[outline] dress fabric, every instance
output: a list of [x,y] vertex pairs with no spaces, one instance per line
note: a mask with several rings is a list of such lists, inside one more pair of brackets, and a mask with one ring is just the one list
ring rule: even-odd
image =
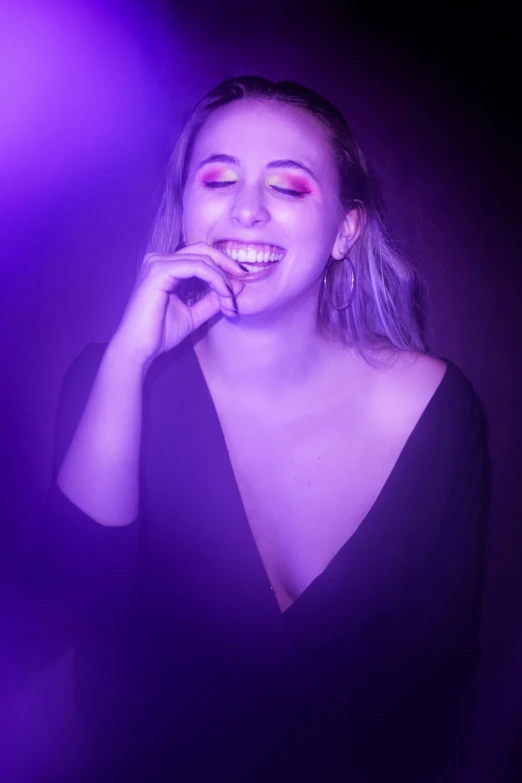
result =
[[372,509],[327,567],[283,614],[280,610],[246,518],[216,410],[189,338],[153,363],[144,383],[139,516],[136,523],[119,529],[98,525],[71,502],[56,485],[56,476],[88,397],[107,344],[91,343],[71,364],[63,382],[56,423],[53,474],[28,579],[49,620],[74,645],[79,719],[90,740],[93,780],[236,781],[440,781],[458,749],[459,733],[472,703],[471,690],[478,654],[487,507],[488,463],[483,410],[470,382],[450,360],[443,378],[411,434]]

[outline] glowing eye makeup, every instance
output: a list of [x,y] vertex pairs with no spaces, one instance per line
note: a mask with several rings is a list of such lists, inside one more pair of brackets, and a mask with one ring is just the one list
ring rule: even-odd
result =
[[204,172],[199,172],[197,178],[198,183],[210,188],[230,183],[239,181],[239,176],[233,169],[220,166],[207,168]]
[[266,184],[278,190],[284,190],[301,197],[310,193],[312,189],[306,179],[298,176],[279,173],[268,175],[265,181]]
[[[286,173],[279,172],[268,175],[264,183],[278,192],[294,197],[301,198],[311,193],[315,190],[314,186],[304,177],[297,175]],[[213,166],[197,173],[196,182],[206,188],[217,190],[239,182],[239,175],[234,169],[224,166]]]

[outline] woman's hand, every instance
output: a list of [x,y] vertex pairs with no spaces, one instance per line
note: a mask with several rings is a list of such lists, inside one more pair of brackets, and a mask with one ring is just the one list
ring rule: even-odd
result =
[[[243,289],[245,284],[238,278],[248,273],[241,269],[240,265],[221,251],[202,241],[185,247],[168,256],[152,253],[146,255],[130,298],[112,342],[118,345],[117,349],[146,367],[159,355],[175,347],[202,324],[221,310],[226,315],[231,317],[235,315],[233,295],[237,296]],[[209,284],[212,290],[202,299],[189,308],[174,292],[181,281],[196,277]]]

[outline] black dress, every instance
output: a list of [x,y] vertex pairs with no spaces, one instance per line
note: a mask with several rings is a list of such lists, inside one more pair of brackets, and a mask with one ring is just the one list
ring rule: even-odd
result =
[[452,362],[410,436],[378,498],[360,526],[325,569],[283,614],[280,610],[249,527],[214,404],[189,339],[152,363],[144,385],[139,520],[126,528],[106,528],[95,523],[64,496],[54,479],[85,405],[106,345],[91,343],[71,365],[64,380],[57,418],[53,477],[30,575],[32,588],[50,620],[75,646],[79,716],[91,740],[92,780],[199,781],[440,781],[453,757],[471,704],[470,689],[477,659],[487,507],[487,457],[482,409],[469,381]]

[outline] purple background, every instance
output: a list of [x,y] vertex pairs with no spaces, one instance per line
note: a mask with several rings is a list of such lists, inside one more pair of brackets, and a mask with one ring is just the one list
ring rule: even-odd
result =
[[294,79],[319,91],[339,107],[379,174],[404,251],[426,276],[431,292],[430,350],[455,362],[472,381],[487,414],[493,475],[482,678],[487,684],[516,638],[522,606],[520,373],[521,295],[519,126],[515,123],[516,93],[514,23],[496,3],[494,17],[481,18],[478,11],[461,19],[440,5],[419,8],[418,16],[397,6],[381,11],[373,3],[339,17],[329,2],[320,2],[320,10],[304,12],[298,3],[264,2],[251,10],[235,0],[111,4],[35,2],[0,10],[0,242],[0,354],[1,368],[0,401],[2,564],[9,588],[20,573],[50,478],[53,427],[60,386],[67,366],[88,342],[109,340],[121,317],[159,198],[162,173],[190,106],[219,81],[234,75],[257,74],[274,80]]

